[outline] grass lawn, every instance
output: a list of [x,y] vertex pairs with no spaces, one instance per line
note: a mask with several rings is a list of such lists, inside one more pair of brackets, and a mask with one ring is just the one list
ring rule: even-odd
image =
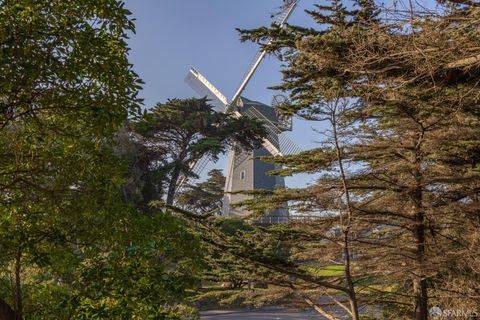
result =
[[345,267],[340,265],[329,265],[325,266],[314,266],[316,267],[310,266],[305,269],[308,273],[314,276],[321,277],[331,277],[342,276],[344,273]]

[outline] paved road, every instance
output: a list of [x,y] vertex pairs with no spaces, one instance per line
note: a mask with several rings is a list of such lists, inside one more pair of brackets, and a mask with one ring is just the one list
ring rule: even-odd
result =
[[220,310],[201,312],[201,320],[222,320],[226,319],[231,320],[321,320],[326,319],[316,313],[312,312],[301,312],[291,311],[283,309],[262,309],[258,310],[238,309],[233,310]]

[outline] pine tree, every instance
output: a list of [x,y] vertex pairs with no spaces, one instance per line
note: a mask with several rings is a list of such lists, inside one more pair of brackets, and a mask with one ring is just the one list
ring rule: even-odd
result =
[[188,210],[203,213],[211,212],[214,210],[220,210],[222,207],[222,202],[224,194],[225,177],[220,169],[214,169],[208,172],[208,177],[206,181],[200,182],[194,185],[190,184],[185,188],[181,192],[178,196],[178,205]]
[[[474,229],[478,227],[477,215],[471,215],[472,208],[478,208],[478,128],[478,46],[478,32],[472,30],[477,23],[478,8],[437,13],[422,14],[422,19],[383,21],[375,19],[378,11],[371,2],[359,2],[362,7],[346,27],[325,27],[315,35],[310,32],[302,37],[296,32],[291,33],[291,39],[296,39],[290,50],[288,65],[284,72],[284,82],[279,88],[289,92],[294,103],[286,109],[310,119],[319,119],[322,104],[336,98],[348,99],[350,106],[338,122],[350,127],[350,139],[344,147],[345,162],[353,169],[345,179],[351,192],[355,228],[359,234],[354,240],[361,257],[356,263],[358,273],[371,282],[362,293],[368,304],[370,292],[375,291],[371,301],[382,301],[393,319],[412,315],[417,319],[427,319],[429,296],[436,299],[429,304],[443,303],[457,306],[475,306],[473,290],[456,288],[456,295],[445,296],[441,289],[447,279],[459,279],[473,285],[479,273],[470,269],[470,281],[465,278],[466,265],[457,262],[459,252],[468,253],[469,261],[478,261],[478,251],[471,245],[479,239]],[[277,161],[292,172],[299,172],[325,159],[316,162],[319,153],[313,152]],[[311,188],[311,198],[291,197],[306,202],[324,198],[326,184],[336,186],[321,179],[317,189]],[[244,38],[261,39],[264,31],[260,29],[243,33]],[[281,50],[287,36],[282,33],[270,48]],[[413,27],[409,33],[404,31],[407,26]],[[288,196],[282,195],[282,201],[289,200]],[[320,15],[314,15],[318,23]],[[328,155],[325,149],[320,155]]]

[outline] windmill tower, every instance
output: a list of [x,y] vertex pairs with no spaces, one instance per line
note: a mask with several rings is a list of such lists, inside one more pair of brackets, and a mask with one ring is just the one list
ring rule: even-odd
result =
[[[273,190],[278,187],[285,187],[284,177],[269,176],[268,172],[275,169],[275,165],[264,162],[255,158],[263,156],[278,156],[298,153],[301,149],[281,133],[292,129],[291,118],[282,116],[277,107],[284,102],[285,97],[278,95],[273,98],[271,106],[242,97],[241,95],[266,54],[266,50],[260,50],[232,99],[228,100],[224,95],[201,74],[197,70],[190,68],[185,81],[202,97],[206,96],[214,107],[215,111],[229,113],[237,117],[249,117],[262,122],[268,134],[262,143],[262,147],[254,150],[244,150],[239,146],[235,146],[230,149],[226,174],[225,194],[223,204],[223,214],[227,216],[242,216],[248,213],[243,209],[231,205],[247,199],[247,195],[234,193],[238,191],[262,189]],[[297,5],[298,0],[285,1],[281,12],[278,17],[277,22],[280,26],[284,25]],[[287,207],[273,211],[265,218],[265,222],[282,222],[286,220],[288,215]],[[203,170],[207,163],[206,159],[203,159],[190,167],[197,174]]]

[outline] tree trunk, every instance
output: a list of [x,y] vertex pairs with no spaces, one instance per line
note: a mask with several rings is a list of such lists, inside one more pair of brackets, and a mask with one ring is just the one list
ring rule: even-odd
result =
[[314,303],[310,299],[306,298],[304,299],[308,305],[309,305],[316,311],[329,320],[337,320],[339,319],[331,315],[327,312],[323,310],[320,306]]
[[426,279],[414,279],[413,287],[415,298],[415,320],[428,320],[428,306],[427,302],[428,302],[427,288]]
[[169,205],[173,205],[174,200],[177,186],[178,180],[180,176],[180,170],[177,168],[175,168],[172,173],[168,190],[167,195],[166,203]]
[[350,255],[349,240],[348,236],[350,231],[348,229],[344,231],[344,246],[343,250],[344,258],[345,276],[347,284],[349,291],[348,293],[351,313],[353,320],[359,320],[360,318],[358,310],[358,304],[356,295],[355,288],[351,274],[351,266]]
[[348,293],[352,318],[354,320],[359,320],[358,304],[351,272],[350,247],[349,234],[353,217],[353,211],[350,201],[350,190],[347,183],[347,179],[343,164],[343,160],[337,127],[338,126],[337,119],[337,107],[340,102],[336,100],[333,107],[330,120],[332,125],[333,138],[336,151],[337,158],[343,189],[345,195],[346,209],[346,221],[342,221],[343,237],[344,235],[343,252],[344,257],[345,277],[348,288]]
[[416,214],[416,218],[415,235],[417,243],[417,260],[420,265],[420,272],[415,278],[413,282],[413,288],[415,299],[415,320],[427,320],[428,316],[428,300],[427,285],[426,280],[421,271],[422,265],[424,264],[425,244],[425,230],[424,213],[421,211]]
[[426,248],[425,229],[425,214],[423,206],[423,183],[421,167],[420,147],[422,141],[423,131],[417,144],[416,151],[414,155],[414,171],[415,187],[412,194],[412,198],[415,206],[413,214],[415,223],[413,230],[416,243],[416,256],[417,264],[419,267],[414,276],[413,283],[413,290],[415,298],[415,320],[428,320],[428,300],[427,283],[423,271],[423,267],[425,264],[425,252]]
[[15,315],[15,319],[18,320],[22,320],[23,318],[23,306],[22,301],[21,280],[21,250],[19,249],[16,256],[15,263]]
[[0,297],[0,320],[15,320],[15,313],[13,309],[2,299]]

